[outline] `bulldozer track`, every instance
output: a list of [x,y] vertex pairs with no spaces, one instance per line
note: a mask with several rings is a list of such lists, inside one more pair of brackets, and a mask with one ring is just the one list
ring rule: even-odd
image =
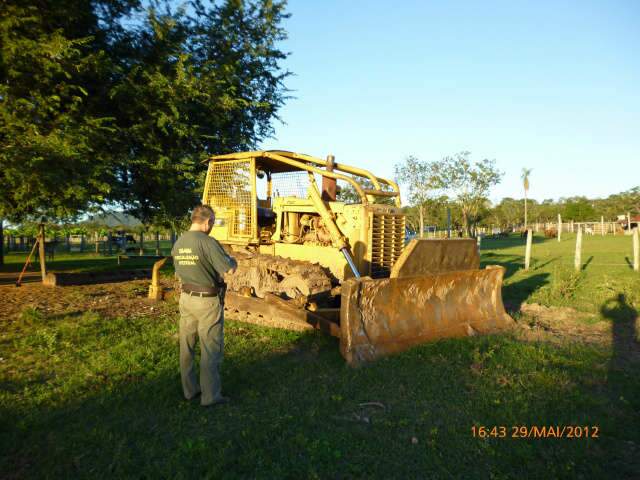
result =
[[225,314],[230,318],[260,325],[302,331],[318,327],[318,318],[306,308],[311,301],[317,305],[327,304],[331,297],[331,288],[338,282],[321,266],[310,262],[288,259],[283,257],[267,255],[245,250],[228,252],[236,259],[238,266],[234,273],[224,275],[228,290],[225,306]]
[[270,293],[294,300],[320,299],[324,296],[328,297],[333,285],[337,283],[332,277],[322,266],[308,262],[246,251],[234,251],[230,254],[239,262],[235,273],[225,275],[228,291],[242,293],[251,288],[251,294],[261,298]]

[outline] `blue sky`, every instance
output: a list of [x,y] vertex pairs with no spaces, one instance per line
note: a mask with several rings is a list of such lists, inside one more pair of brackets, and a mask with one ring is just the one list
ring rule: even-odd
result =
[[288,9],[292,16],[284,23],[290,37],[282,46],[292,53],[284,65],[295,74],[286,83],[296,98],[289,100],[280,115],[286,124],[276,124],[276,138],[263,141],[262,148],[280,148],[322,156],[333,153],[338,161],[366,167],[381,176],[393,177],[393,166],[409,154],[430,161],[463,150],[471,150],[473,159],[493,158],[506,176],[490,195],[493,201],[505,196],[522,197],[520,174],[522,167],[532,168],[530,197],[539,199],[578,195],[605,196],[640,185],[640,1],[563,2],[559,1],[433,1],[290,0]]

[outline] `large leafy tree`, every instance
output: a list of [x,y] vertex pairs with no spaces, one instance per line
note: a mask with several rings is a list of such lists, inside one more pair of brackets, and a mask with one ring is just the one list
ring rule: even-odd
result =
[[591,201],[585,197],[578,196],[580,197],[573,197],[564,199],[562,213],[562,217],[566,219],[580,222],[587,221],[594,221],[598,217],[592,201]]
[[499,183],[503,175],[495,166],[495,161],[487,159],[474,162],[470,160],[470,152],[463,151],[452,156],[448,156],[437,162],[431,163],[431,170],[434,184],[440,191],[448,193],[458,204],[461,210],[463,227],[469,237],[475,234],[475,226],[480,219],[480,213],[485,206],[491,188]]
[[204,168],[200,161],[211,153],[251,148],[272,132],[271,122],[287,97],[283,82],[286,75],[278,63],[287,56],[276,46],[286,35],[280,24],[286,16],[284,2],[267,0],[228,0],[212,3],[195,0],[180,8],[178,2],[167,1],[107,0],[5,0],[0,11],[0,182],[4,191],[0,199],[0,217],[16,220],[43,215],[60,218],[73,216],[97,205],[120,204],[144,221],[177,219],[198,200]]
[[424,225],[425,207],[437,187],[431,163],[422,161],[414,156],[407,156],[403,162],[395,165],[395,177],[397,181],[403,184],[406,188],[408,199],[412,206],[416,207],[418,211],[418,227],[420,236],[424,236]]
[[0,201],[0,216],[18,220],[28,216],[45,215],[59,217],[73,216],[93,202],[102,202],[110,192],[110,179],[108,137],[113,132],[104,95],[110,82],[110,60],[107,52],[122,38],[122,29],[118,27],[118,20],[137,6],[138,1],[35,1],[5,0],[0,11],[0,181],[3,191]]
[[161,8],[157,1],[138,30],[138,40],[129,53],[131,60],[121,81],[110,93],[119,133],[119,157],[115,199],[142,220],[174,224],[201,198],[205,166],[201,163],[208,155],[253,148],[272,132],[271,122],[286,99],[286,90],[283,83],[288,73],[281,70],[279,62],[287,56],[276,45],[286,37],[280,23],[287,15],[284,11],[284,2],[264,0],[252,1],[228,0],[210,7],[197,0],[190,10]]

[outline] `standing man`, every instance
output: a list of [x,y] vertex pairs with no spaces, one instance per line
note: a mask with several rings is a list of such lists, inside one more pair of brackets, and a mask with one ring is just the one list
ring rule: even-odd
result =
[[[223,273],[233,273],[237,266],[236,261],[226,253],[218,242],[209,235],[215,220],[215,214],[209,205],[200,205],[194,208],[191,217],[192,223],[190,230],[181,235],[174,245],[172,251],[175,270],[183,286],[179,304],[180,314],[179,335],[181,380],[185,398],[189,401],[201,393],[201,406],[209,406],[229,402],[228,398],[222,396],[219,366],[223,358],[224,336],[224,326],[223,309],[225,288]],[[200,371],[200,385],[197,381],[194,366],[196,337],[199,337],[201,350]]]

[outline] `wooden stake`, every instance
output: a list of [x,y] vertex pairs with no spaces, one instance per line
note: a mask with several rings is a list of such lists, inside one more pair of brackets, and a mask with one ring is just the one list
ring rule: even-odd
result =
[[527,232],[526,248],[525,255],[525,270],[529,270],[530,266],[530,262],[532,245],[532,231],[530,228]]
[[633,239],[633,249],[634,261],[633,265],[634,267],[634,271],[639,272],[640,270],[640,235],[637,226],[634,230]]
[[604,218],[605,217],[601,216],[601,235],[604,236],[605,236],[604,223]]
[[41,272],[42,280],[44,282],[47,274],[46,267],[45,242],[45,227],[42,222],[39,227],[39,238],[38,242],[39,244],[39,256]]
[[423,238],[424,234],[424,216],[423,205],[420,205],[419,208],[419,217],[420,229],[420,233],[419,237],[422,238]]
[[0,218],[0,265],[4,265],[4,243],[3,224],[4,220]]
[[575,269],[578,273],[581,269],[582,264],[581,260],[582,238],[582,229],[580,225],[579,225],[576,239],[576,243],[574,263]]
[[561,240],[562,225],[561,214],[558,214],[558,220],[557,237],[557,241],[560,242]]

